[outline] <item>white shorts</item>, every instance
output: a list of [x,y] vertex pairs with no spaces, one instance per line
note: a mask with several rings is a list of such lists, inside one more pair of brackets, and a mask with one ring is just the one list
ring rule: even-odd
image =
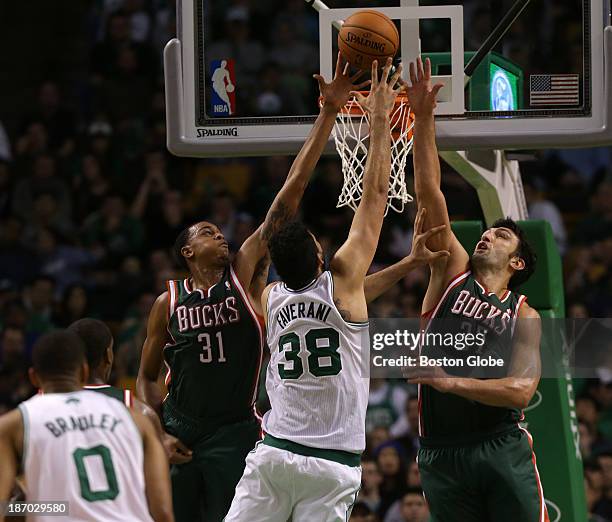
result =
[[347,522],[361,484],[361,466],[353,467],[322,458],[305,456],[267,445],[261,442],[248,454],[244,473],[236,488],[236,492],[230,509],[224,520],[226,522]]

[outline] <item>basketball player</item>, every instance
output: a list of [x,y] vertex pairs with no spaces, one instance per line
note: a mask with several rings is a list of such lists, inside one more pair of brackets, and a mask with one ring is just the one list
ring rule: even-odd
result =
[[[83,343],[75,333],[61,330],[42,336],[34,347],[30,375],[31,383],[44,392],[24,402],[18,408],[0,417],[0,500],[5,502],[9,497],[18,469],[23,467],[27,489],[27,502],[68,501],[69,520],[109,522],[173,521],[170,486],[166,456],[150,422],[140,413],[129,410],[117,400],[82,388],[89,376]],[[27,517],[33,521],[54,521],[57,517],[40,515]]]
[[[317,162],[328,141],[338,111],[348,100],[351,90],[361,88],[370,82],[354,85],[360,73],[350,77],[339,55],[334,80],[329,84],[316,75],[324,102],[310,135],[293,163],[284,185],[273,202],[262,225],[242,245],[231,264],[227,243],[217,226],[208,222],[199,222],[184,230],[177,239],[174,250],[191,275],[187,279],[168,282],[168,291],[158,297],[150,314],[137,383],[138,395],[162,416],[164,428],[171,438],[171,476],[176,520],[180,522],[219,522],[227,512],[244,468],[244,459],[261,435],[260,426],[255,417],[254,404],[262,359],[263,329],[260,298],[267,278],[268,240],[281,226],[294,217],[305,189]],[[168,367],[167,381],[169,393],[164,402],[157,381],[163,361]]]
[[114,357],[113,349],[114,341],[111,331],[105,323],[99,320],[91,318],[84,318],[73,322],[67,329],[77,334],[83,342],[86,350],[86,357],[89,368],[89,376],[88,381],[84,388],[112,397],[124,403],[127,407],[134,408],[148,418],[153,424],[161,440],[163,433],[159,417],[151,408],[135,397],[129,389],[120,389],[108,384],[111,374]]
[[[510,219],[502,219],[484,232],[472,255],[468,254],[448,227],[428,242],[429,248],[449,250],[451,256],[430,262],[430,281],[422,307],[423,317],[430,322],[442,318],[461,320],[462,331],[486,332],[486,341],[480,356],[494,355],[505,360],[507,370],[497,378],[450,377],[443,369],[415,368],[410,381],[420,384],[420,424],[421,446],[418,456],[422,485],[430,507],[433,522],[535,522],[548,520],[542,489],[532,450],[531,437],[518,424],[538,385],[540,374],[540,347],[541,327],[539,314],[526,303],[526,297],[513,290],[528,279],[535,269],[535,256],[520,227]],[[440,169],[435,140],[434,115],[435,97],[441,85],[431,86],[431,63],[419,60],[409,68],[412,85],[407,91],[415,117],[414,148],[415,191],[418,205],[427,209],[425,228],[450,223],[445,200],[440,188]],[[421,353],[427,355],[431,347],[425,346]]]
[[389,79],[391,64],[389,59],[378,82],[377,62],[372,63],[372,87],[367,99],[357,93],[357,99],[370,119],[370,142],[363,183],[363,195],[355,214],[347,240],[332,258],[329,270],[325,270],[321,245],[301,222],[293,221],[280,228],[270,239],[270,255],[282,282],[268,286],[262,297],[262,308],[266,311],[267,339],[271,355],[266,382],[272,409],[265,414],[263,425],[266,436],[247,457],[245,470],[225,522],[280,522],[318,522],[346,520],[361,483],[360,455],[365,447],[365,416],[368,394],[367,363],[369,359],[368,315],[364,290],[364,279],[376,250],[387,198],[390,173],[390,113],[399,90],[395,88],[402,68]]

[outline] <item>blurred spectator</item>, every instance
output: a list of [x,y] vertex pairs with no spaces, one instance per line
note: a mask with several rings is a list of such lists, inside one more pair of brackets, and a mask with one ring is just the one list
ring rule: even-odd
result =
[[0,122],[0,162],[7,162],[11,161],[12,157],[11,148],[11,144],[5,129],[1,121]]
[[122,257],[134,253],[139,253],[144,239],[142,224],[127,213],[123,199],[117,195],[109,195],[104,201],[100,211],[95,212],[86,219],[83,230],[83,239],[85,244],[101,255],[112,267],[118,265]]
[[120,63],[119,56],[122,51],[128,49],[134,52],[134,56],[130,58],[137,66],[137,72],[150,78],[154,76],[157,62],[148,44],[134,41],[132,34],[132,22],[130,18],[130,14],[123,10],[117,10],[108,17],[105,38],[103,42],[96,44],[92,51],[92,70],[98,76],[97,81],[102,77],[109,77],[118,72],[117,67]]
[[90,316],[89,310],[90,306],[87,290],[84,286],[77,284],[72,284],[65,289],[60,303],[54,315],[53,321],[56,326],[62,328],[66,328],[75,321],[85,317]]
[[376,379],[372,378],[370,381],[370,392],[366,417],[366,433],[377,427],[385,427],[389,429],[392,436],[399,435],[402,427],[406,425],[406,421],[400,420],[404,411],[404,405],[408,397],[407,392],[401,387],[383,379]]
[[83,273],[83,269],[92,265],[96,260],[94,255],[82,248],[58,243],[58,239],[55,233],[51,230],[43,227],[38,230],[36,238],[36,251],[40,264],[39,273],[52,277],[56,283],[56,292],[61,295],[69,285],[82,282],[84,278]]
[[350,515],[349,522],[377,522],[375,516],[371,509],[364,503],[360,502],[356,502],[353,507]]
[[550,223],[555,241],[561,255],[565,255],[567,235],[561,214],[555,204],[549,200],[545,198],[543,182],[538,178],[523,182],[524,191],[530,219],[547,221]]
[[36,337],[54,328],[52,321],[53,307],[53,298],[55,290],[55,282],[52,277],[47,276],[37,275],[26,287],[23,294],[23,303],[27,311],[28,317],[26,325],[26,332]]
[[383,478],[379,470],[376,460],[369,458],[363,458],[361,463],[362,471],[362,479],[361,488],[357,497],[358,502],[365,504],[373,512],[377,512],[380,506],[381,501],[380,492],[380,488]]
[[393,503],[404,494],[407,488],[406,481],[406,456],[403,447],[395,441],[388,441],[377,448],[375,454],[379,469],[383,477],[383,479],[380,489],[381,500],[378,512],[379,516],[383,518]]
[[577,224],[574,234],[574,240],[578,243],[587,245],[596,241],[605,239],[612,236],[612,205],[609,204],[612,199],[612,181],[603,181],[595,190],[591,197],[589,213],[582,221]]
[[56,175],[56,159],[52,155],[42,154],[34,161],[32,175],[17,184],[13,197],[13,212],[27,221],[35,212],[37,204],[46,207],[38,210],[44,213],[49,212],[48,206],[52,197],[55,207],[52,212],[56,221],[55,225],[65,230],[70,227],[72,200],[68,185]]
[[47,135],[46,140],[50,149],[56,151],[59,156],[65,157],[73,151],[75,145],[74,141],[76,134],[76,118],[74,112],[67,107],[62,101],[59,87],[57,83],[53,81],[46,81],[39,87],[38,97],[36,106],[33,110],[26,118],[23,127],[25,128],[34,123],[39,124],[43,126]]

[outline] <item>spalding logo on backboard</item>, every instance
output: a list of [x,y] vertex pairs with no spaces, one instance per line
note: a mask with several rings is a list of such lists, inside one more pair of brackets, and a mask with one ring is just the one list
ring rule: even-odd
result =
[[234,114],[236,109],[235,90],[234,60],[230,59],[225,59],[221,60],[215,60],[211,62],[211,102],[210,111],[212,116],[230,116]]

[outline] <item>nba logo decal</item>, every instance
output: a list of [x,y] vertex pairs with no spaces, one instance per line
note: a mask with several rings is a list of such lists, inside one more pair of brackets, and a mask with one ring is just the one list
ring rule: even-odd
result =
[[234,60],[215,60],[211,62],[211,81],[212,85],[211,94],[211,112],[213,116],[229,116],[235,114],[235,87]]

